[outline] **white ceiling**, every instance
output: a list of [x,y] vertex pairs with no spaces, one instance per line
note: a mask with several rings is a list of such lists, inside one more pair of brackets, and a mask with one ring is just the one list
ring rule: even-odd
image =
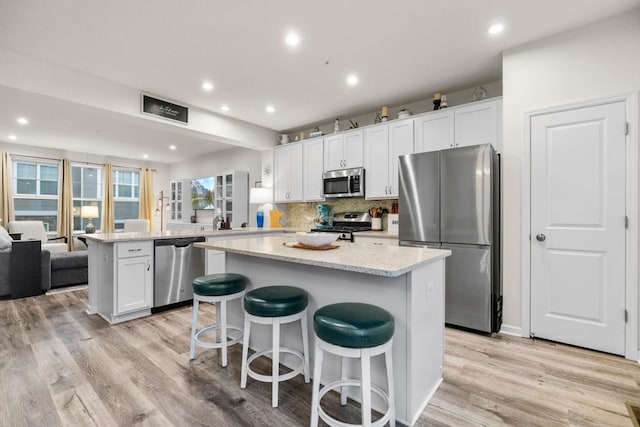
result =
[[[509,48],[612,16],[639,6],[640,0],[539,0],[535,1],[489,0],[480,1],[462,0],[341,1],[303,2],[298,0],[188,1],[162,0],[70,0],[64,1],[0,0],[0,48],[79,70],[138,89],[279,131],[337,117],[343,118],[375,110],[382,104],[395,105],[429,97],[434,91],[452,91],[501,78],[501,52]],[[43,133],[59,132],[56,143],[68,140],[80,141],[90,129],[79,129],[71,122],[59,127],[51,119]],[[129,132],[165,142],[172,138],[162,128],[133,130],[151,125],[131,121],[122,131],[123,140]],[[301,45],[294,51],[284,44],[288,30],[295,30],[301,36]],[[498,36],[487,36],[486,29],[497,20],[505,23],[505,32]],[[356,87],[347,87],[345,80],[349,73],[356,73],[361,81]],[[210,93],[205,93],[199,88],[204,79],[212,79],[216,88]],[[230,105],[231,111],[224,114],[218,109],[222,103]],[[265,113],[266,104],[274,104],[276,113]],[[46,126],[43,122],[32,120],[34,126]],[[4,120],[0,116],[0,133]]]

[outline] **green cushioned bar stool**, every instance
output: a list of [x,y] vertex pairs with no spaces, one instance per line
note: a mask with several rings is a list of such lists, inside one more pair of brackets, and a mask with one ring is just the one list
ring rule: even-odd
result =
[[[395,400],[393,383],[392,348],[395,325],[393,316],[382,308],[369,304],[348,302],[329,305],[322,307],[315,312],[313,320],[315,335],[315,355],[313,379],[311,426],[317,426],[319,418],[331,426],[352,426],[329,416],[322,408],[320,403],[324,395],[329,391],[340,388],[342,406],[347,404],[346,386],[360,386],[361,394],[362,426],[382,426],[388,422],[391,427],[395,426]],[[330,383],[320,388],[322,366],[324,351],[341,357],[341,379]],[[387,391],[371,383],[371,357],[384,353],[387,378]],[[372,424],[371,417],[371,402],[372,392],[381,397],[387,405],[387,410],[381,418]],[[346,358],[359,358],[361,362],[361,376],[359,380],[347,378]]]
[[[206,348],[220,348],[222,355],[222,366],[227,367],[227,347],[236,344],[242,339],[243,333],[241,328],[227,324],[227,303],[232,300],[241,298],[245,293],[247,278],[241,274],[233,273],[219,273],[197,277],[193,282],[193,310],[190,353],[190,360],[194,360],[196,345]],[[199,302],[208,302],[216,305],[216,324],[204,328],[196,332],[199,306]],[[203,340],[203,335],[217,330],[217,342],[207,342]],[[228,329],[240,333],[230,339],[227,334]]]
[[[272,407],[278,407],[278,382],[289,380],[304,371],[305,383],[309,383],[309,366],[307,316],[308,295],[304,290],[291,286],[267,286],[248,291],[244,297],[244,332],[241,380],[241,388],[246,388],[247,375],[259,381],[272,382]],[[272,347],[255,353],[248,358],[251,323],[272,325]],[[280,346],[280,325],[297,321],[301,321],[302,341],[303,352]],[[272,375],[268,376],[259,374],[251,369],[250,364],[257,358],[268,353],[272,353]],[[300,360],[300,365],[287,374],[279,375],[280,353],[292,354]]]

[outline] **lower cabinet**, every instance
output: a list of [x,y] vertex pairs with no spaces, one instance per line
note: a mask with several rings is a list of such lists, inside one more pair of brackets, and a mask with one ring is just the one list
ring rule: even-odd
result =
[[151,255],[120,259],[117,260],[117,280],[116,295],[115,314],[117,315],[137,310],[149,308],[153,305],[153,273],[151,270]]

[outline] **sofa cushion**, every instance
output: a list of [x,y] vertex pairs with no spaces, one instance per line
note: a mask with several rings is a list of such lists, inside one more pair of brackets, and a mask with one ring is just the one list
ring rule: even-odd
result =
[[11,248],[12,242],[13,240],[5,229],[1,226],[0,227],[0,250],[6,250]]
[[87,268],[88,264],[88,251],[74,251],[70,252],[51,252],[51,270],[57,270],[79,268]]
[[42,249],[44,249],[48,250],[52,253],[64,253],[68,252],[68,244],[66,243],[43,243],[42,245]]

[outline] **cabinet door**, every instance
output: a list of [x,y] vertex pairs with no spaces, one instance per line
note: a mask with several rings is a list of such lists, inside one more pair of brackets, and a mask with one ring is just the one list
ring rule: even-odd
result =
[[117,280],[115,310],[116,315],[138,310],[151,308],[153,301],[153,287],[151,265],[151,256],[143,256],[120,259],[117,262]]
[[496,101],[491,101],[458,108],[455,109],[455,146],[468,146],[489,143],[496,147],[498,142],[497,119],[497,108]]
[[323,169],[323,140],[311,140],[303,143],[303,174],[304,172],[303,181],[304,190],[303,195],[305,201],[320,201],[324,200],[323,189],[323,181],[322,177]]
[[290,169],[289,192],[288,202],[298,202],[303,200],[303,147],[301,143],[291,145],[286,148],[290,149]]
[[287,202],[287,198],[289,193],[290,181],[290,172],[291,156],[290,151],[286,145],[275,149],[274,157],[275,155],[274,164],[275,169],[274,178],[274,198],[276,202]]
[[415,153],[433,151],[453,147],[455,143],[454,134],[454,110],[441,110],[414,119],[415,127]]
[[366,199],[377,199],[389,197],[389,155],[388,124],[367,128],[365,131],[365,194]]
[[323,142],[324,146],[324,171],[336,170],[345,168],[344,163],[344,143],[343,134],[335,135],[324,138]]
[[363,141],[363,132],[359,130],[357,131],[351,132],[344,134],[344,168],[354,168],[363,167],[364,163],[363,152],[364,154]]
[[402,155],[413,154],[414,150],[414,134],[413,121],[408,120],[389,124],[389,197],[398,198],[398,157]]

